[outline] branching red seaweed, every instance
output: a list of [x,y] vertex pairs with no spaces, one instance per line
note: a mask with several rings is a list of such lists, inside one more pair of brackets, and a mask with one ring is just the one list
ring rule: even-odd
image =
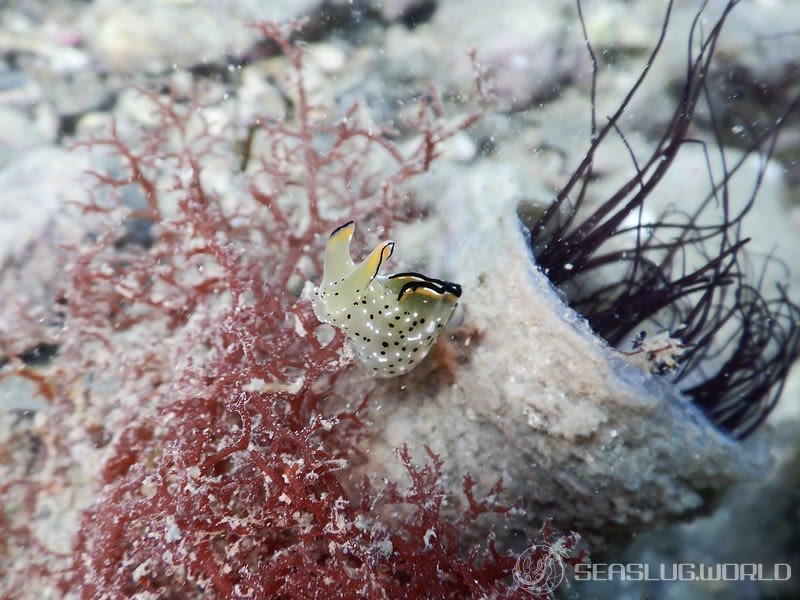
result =
[[[383,129],[365,123],[357,104],[331,119],[330,108],[313,105],[304,86],[303,47],[290,41],[294,27],[260,23],[258,29],[283,52],[294,86],[292,114],[261,118],[248,130],[245,157],[233,151],[241,137],[235,126],[219,128],[208,115],[222,100],[200,90],[188,100],[146,89],[137,90],[152,107],[155,126],[132,129],[116,122],[107,134],[81,144],[108,162],[93,174],[97,184],[81,209],[101,222],[81,246],[69,250],[62,296],[65,323],[59,337],[58,373],[45,384],[50,404],[44,455],[65,457],[74,466],[87,459],[81,449],[92,448],[98,493],[82,513],[72,553],[46,568],[33,564],[16,570],[5,585],[8,591],[34,573],[58,579],[60,592],[84,597],[251,597],[256,598],[513,596],[521,592],[510,583],[515,558],[488,547],[464,547],[465,532],[481,515],[508,511],[496,504],[499,483],[480,501],[471,477],[463,482],[469,510],[455,523],[440,514],[446,493],[438,483],[442,461],[431,452],[427,466],[415,467],[406,447],[398,453],[411,481],[407,489],[392,481],[379,490],[365,484],[359,498],[352,498],[341,477],[356,455],[367,406],[366,398],[335,399],[334,382],[348,365],[340,333],[321,335],[303,284],[320,274],[324,239],[342,220],[357,219],[381,235],[408,212],[402,186],[431,167],[442,142],[475,122],[477,111],[447,125],[439,98],[431,91],[408,126],[420,140],[412,150],[400,150]],[[0,514],[0,530],[16,539],[36,543],[31,529],[16,527]],[[31,485],[29,519],[33,520],[38,489]]]

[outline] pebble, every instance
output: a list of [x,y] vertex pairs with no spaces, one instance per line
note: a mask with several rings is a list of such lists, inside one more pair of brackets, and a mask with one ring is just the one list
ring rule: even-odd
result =
[[[444,2],[430,22],[431,33],[441,43],[440,73],[449,84],[462,89],[471,89],[474,79],[473,68],[469,56],[470,50],[477,49],[477,59],[482,69],[486,73],[497,104],[501,110],[514,111],[530,107],[540,99],[553,97],[563,82],[571,79],[582,56],[578,51],[583,44],[564,14],[574,14],[574,3],[567,0],[535,3],[524,0],[505,0],[499,10],[485,10],[485,2],[478,0],[467,0],[463,2]],[[480,14],[480,19],[464,18],[465,14]]]
[[418,10],[432,3],[436,4],[435,0],[383,0],[381,1],[373,0],[372,4],[376,5],[383,19],[388,22],[392,22],[403,18],[410,15],[413,11]]
[[259,20],[284,20],[298,17],[319,4],[319,0],[272,0],[265,2],[254,0],[199,1],[151,0],[133,0],[126,2],[115,0],[96,0],[87,9],[81,20],[81,31],[95,60],[109,70],[124,73],[150,72],[157,73],[173,68],[223,63],[227,56],[242,55],[259,37],[257,31],[242,25]]
[[13,161],[23,153],[29,150],[47,144],[47,138],[38,129],[35,123],[24,111],[8,106],[0,105],[0,169]]

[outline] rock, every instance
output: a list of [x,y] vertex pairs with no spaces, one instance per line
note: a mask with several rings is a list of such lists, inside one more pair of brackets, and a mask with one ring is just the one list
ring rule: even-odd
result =
[[424,12],[434,10],[437,4],[436,0],[383,0],[375,3],[379,5],[379,10],[382,18],[388,22],[391,22],[406,18],[418,11]]
[[[125,73],[142,72],[163,72],[175,67],[187,67],[224,62],[227,56],[239,56],[259,38],[257,30],[245,26],[249,22],[260,20],[285,20],[298,17],[319,4],[319,0],[287,0],[264,2],[257,0],[231,0],[224,2],[137,0],[121,3],[116,0],[98,0],[90,6],[81,22],[81,29],[93,57],[108,70]],[[190,24],[184,27],[178,24]]]
[[[709,489],[720,489],[764,470],[765,455],[744,447],[721,433],[668,382],[657,380],[613,350],[591,332],[581,317],[565,306],[543,274],[537,270],[517,220],[516,203],[521,193],[536,196],[536,185],[525,178],[524,160],[505,159],[453,170],[440,166],[439,178],[425,183],[435,223],[399,229],[396,242],[404,248],[423,246],[433,265],[429,270],[463,285],[463,320],[448,342],[425,363],[398,383],[379,383],[370,398],[374,405],[366,473],[387,473],[390,478],[402,476],[393,449],[409,442],[414,456],[423,456],[425,444],[444,459],[446,487],[454,494],[453,514],[465,509],[458,501],[464,473],[469,472],[484,491],[502,477],[509,501],[522,497],[527,516],[519,526],[531,531],[544,516],[554,517],[557,527],[579,529],[597,552],[637,531],[655,528],[704,509]],[[513,543],[513,535],[496,532],[504,543]]]
[[46,144],[47,140],[32,121],[23,111],[0,105],[0,168],[4,167],[15,160],[21,154],[30,149]]
[[[484,3],[479,0],[469,0],[465,2],[445,2],[435,14],[429,26],[433,36],[441,45],[441,69],[443,78],[456,88],[469,90],[474,79],[468,53],[476,49],[478,63],[489,79],[489,86],[501,108],[507,110],[521,110],[558,94],[562,84],[576,75],[580,62],[585,60],[580,37],[574,32],[574,3],[563,0],[557,2],[533,3],[522,0],[508,0],[497,10],[486,11]],[[470,14],[481,14],[481,19],[464,18]]]
[[47,328],[54,324],[52,314],[62,271],[63,250],[58,245],[78,241],[86,231],[90,221],[80,215],[75,207],[67,203],[85,197],[87,181],[85,170],[89,165],[85,155],[51,147],[45,147],[27,152],[0,172],[0,296],[3,300],[2,328],[13,342],[9,342],[12,347],[2,349],[15,354],[26,350],[47,339],[30,339],[25,332],[40,330],[39,335],[47,337]]

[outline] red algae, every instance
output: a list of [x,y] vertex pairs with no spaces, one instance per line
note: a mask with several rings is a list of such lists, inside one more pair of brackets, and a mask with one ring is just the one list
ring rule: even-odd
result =
[[[407,447],[397,453],[408,474],[408,483],[365,481],[357,493],[344,484],[349,465],[360,456],[361,433],[367,426],[368,398],[335,399],[334,383],[350,364],[343,351],[343,335],[322,336],[302,284],[321,273],[322,246],[329,232],[349,218],[380,235],[413,212],[402,185],[431,168],[441,142],[475,123],[477,112],[447,122],[435,92],[421,102],[413,122],[402,124],[420,140],[410,151],[392,144],[387,130],[360,124],[358,104],[334,120],[310,100],[303,80],[303,47],[290,41],[295,28],[264,23],[256,26],[285,56],[296,87],[291,118],[262,118],[251,126],[244,152],[235,153],[236,135],[216,129],[205,115],[215,102],[200,91],[189,100],[144,89],[138,91],[152,106],[155,125],[126,135],[119,124],[81,145],[112,158],[116,167],[92,173],[97,183],[82,209],[98,224],[82,245],[69,249],[62,294],[56,299],[64,320],[53,365],[39,372],[19,362],[5,365],[0,375],[31,378],[47,401],[45,438],[27,475],[0,485],[6,511],[0,514],[0,568],[7,573],[0,593],[14,596],[27,581],[72,597],[210,598],[417,597],[533,597],[511,582],[516,558],[489,545],[466,542],[469,526],[487,513],[508,512],[494,501],[502,489],[499,483],[480,501],[472,478],[463,479],[469,510],[456,522],[442,515],[445,490],[438,484],[442,461],[430,451],[425,466],[415,466]],[[69,473],[83,468],[97,471],[86,475],[87,492],[69,553],[44,547],[33,531],[41,496],[70,484]],[[227,191],[216,190],[207,172],[215,160],[232,173]],[[149,231],[143,238],[129,235],[134,222]],[[133,209],[125,199],[133,189],[139,201]],[[267,140],[257,150],[252,140]]]

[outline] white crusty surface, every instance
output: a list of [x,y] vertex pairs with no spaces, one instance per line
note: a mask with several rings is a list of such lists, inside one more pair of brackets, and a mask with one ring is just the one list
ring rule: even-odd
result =
[[596,551],[609,542],[701,510],[709,489],[722,489],[733,482],[755,476],[763,466],[764,458],[720,433],[671,386],[645,372],[594,335],[580,317],[564,305],[543,274],[536,269],[516,217],[515,200],[487,202],[478,186],[471,192],[468,176],[458,193],[460,222],[449,218],[444,226],[457,234],[445,241],[448,266],[464,281],[462,329],[475,332],[466,351],[469,363],[455,366],[454,379],[413,372],[397,382],[403,385],[379,385],[371,400],[374,437],[370,438],[368,472],[388,470],[394,478],[403,476],[393,450],[411,440],[413,456],[424,458],[426,444],[444,459],[445,480],[454,497],[453,510],[459,512],[463,475],[470,472],[484,491],[502,477],[509,502],[522,497],[531,532],[540,518],[552,516],[558,526],[575,528],[590,537]]

